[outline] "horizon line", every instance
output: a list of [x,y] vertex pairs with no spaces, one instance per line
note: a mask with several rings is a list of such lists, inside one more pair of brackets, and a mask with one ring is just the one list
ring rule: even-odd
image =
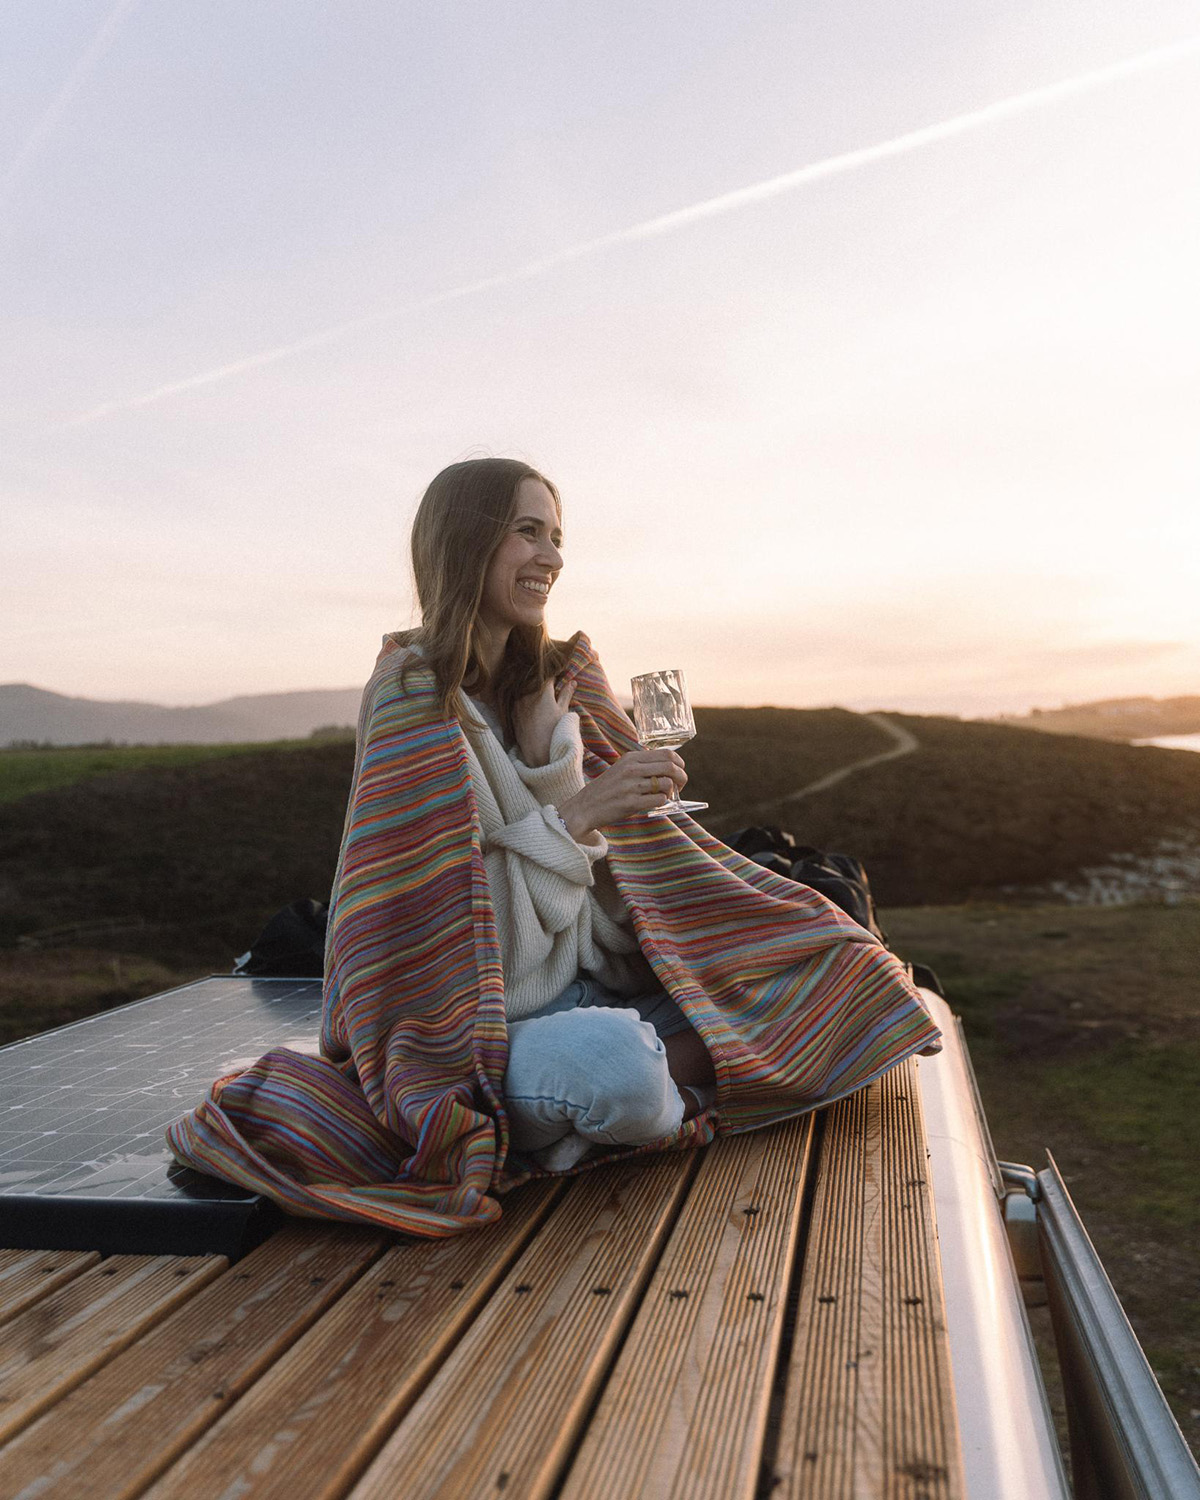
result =
[[[248,699],[301,697],[322,694],[363,694],[364,684],[352,684],[339,687],[321,687],[233,693],[204,702],[174,704],[136,698],[94,698],[47,688],[25,681],[0,682],[0,693],[13,688],[21,688],[66,701],[104,707],[150,708],[169,713],[205,711]],[[1041,714],[1058,714],[1122,704],[1160,705],[1185,700],[1200,700],[1200,689],[1193,693],[1129,694],[1062,703],[1051,708],[1035,704],[1020,712],[1009,710],[975,715],[981,719],[1018,718]],[[911,714],[919,711],[876,706],[870,709],[848,709],[845,705],[830,702],[803,704],[768,702],[757,703],[697,702],[694,707],[721,709],[781,708],[807,711],[836,709],[857,714],[875,712]],[[967,717],[965,710],[924,711],[929,717],[947,713],[955,717]]]

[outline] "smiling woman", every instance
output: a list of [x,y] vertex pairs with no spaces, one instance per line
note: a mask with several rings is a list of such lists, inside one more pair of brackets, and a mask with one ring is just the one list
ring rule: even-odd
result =
[[488,638],[489,670],[494,670],[502,656],[507,634],[514,626],[538,625],[551,587],[563,565],[560,506],[556,495],[541,478],[525,477],[517,487],[515,506],[517,512],[488,565],[478,616],[481,630]]
[[419,640],[421,655],[432,669],[444,710],[453,712],[456,693],[463,687],[490,701],[509,734],[513,731],[516,704],[561,670],[565,657],[548,639],[544,626],[545,598],[562,565],[561,503],[555,486],[527,465],[498,458],[457,463],[439,473],[427,488],[414,521],[411,540],[414,576],[422,618]]
[[585,636],[551,642],[544,623],[546,600],[562,567],[562,504],[553,483],[521,462],[490,458],[452,465],[430,483],[412,526],[412,559],[423,623],[417,630],[388,636],[362,705],[352,791],[330,911],[320,1056],[279,1049],[213,1087],[207,1100],[168,1132],[179,1160],[267,1194],[292,1211],[369,1221],[415,1234],[446,1235],[496,1217],[499,1196],[535,1173],[570,1171],[594,1157],[706,1144],[717,1132],[749,1130],[807,1111],[856,1090],[939,1037],[901,965],[873,936],[818,894],[740,857],[684,814],[645,818],[688,780],[677,750],[642,748]]

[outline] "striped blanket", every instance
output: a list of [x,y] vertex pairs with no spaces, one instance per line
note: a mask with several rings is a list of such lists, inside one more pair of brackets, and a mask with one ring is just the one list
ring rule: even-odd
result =
[[[510,1148],[502,1088],[507,1056],[503,977],[462,731],[438,711],[430,672],[390,636],[363,697],[354,777],[330,913],[320,1056],[276,1048],[243,1072],[217,1080],[200,1106],[170,1127],[167,1140],[180,1162],[264,1194],[291,1213],[364,1222],[423,1236],[444,1236],[489,1223],[500,1215],[499,1197],[541,1170]],[[861,1087],[939,1036],[894,956],[826,899],[741,857],[686,817],[634,819],[606,831],[612,873],[651,966],[707,1044],[717,1074],[717,1104],[667,1138],[599,1158],[705,1144],[719,1133],[750,1130],[832,1101]],[[580,636],[567,667],[591,776],[638,743],[585,636]]]

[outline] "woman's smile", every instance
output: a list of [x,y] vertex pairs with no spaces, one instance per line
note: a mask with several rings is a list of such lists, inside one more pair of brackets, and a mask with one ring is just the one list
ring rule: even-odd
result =
[[539,480],[526,478],[517,486],[513,517],[486,570],[478,620],[495,641],[504,641],[514,626],[540,623],[551,588],[563,566],[561,522],[558,507],[550,490]]

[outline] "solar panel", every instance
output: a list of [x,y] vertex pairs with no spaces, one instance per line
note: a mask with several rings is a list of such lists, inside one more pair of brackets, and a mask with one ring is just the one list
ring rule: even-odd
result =
[[212,1079],[253,1063],[265,1051],[281,1045],[315,1053],[321,1010],[321,981],[230,976],[205,979],[0,1048],[0,1246],[8,1248],[94,1249],[109,1253],[239,1254],[259,1240],[277,1220],[277,1212],[259,1196],[178,1165],[163,1140],[166,1126],[200,1101]]

